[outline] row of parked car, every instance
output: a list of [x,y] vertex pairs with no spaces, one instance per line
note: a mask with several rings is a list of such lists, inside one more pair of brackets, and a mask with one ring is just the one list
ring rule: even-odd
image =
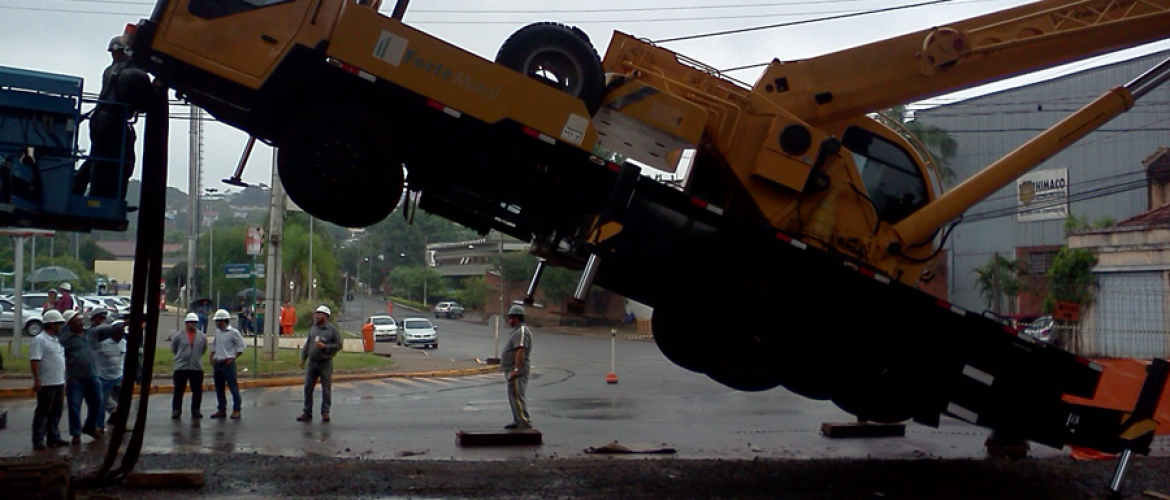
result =
[[401,324],[388,314],[377,314],[366,319],[366,324],[373,324],[374,334],[374,341],[379,342],[396,342],[401,346],[416,346],[433,349],[438,347],[437,328],[427,318],[415,317],[402,318]]
[[[87,315],[97,310],[106,310],[110,319],[123,319],[128,318],[130,311],[130,296],[82,296],[74,295],[75,309]],[[43,329],[42,306],[48,299],[47,294],[42,292],[22,293],[22,311],[21,318],[23,325],[22,333],[32,336],[38,335]],[[15,305],[12,295],[0,296],[0,333],[10,336],[13,332]]]

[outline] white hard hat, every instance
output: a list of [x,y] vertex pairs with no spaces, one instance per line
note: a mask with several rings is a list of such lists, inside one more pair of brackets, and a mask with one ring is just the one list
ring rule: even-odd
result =
[[185,318],[185,322],[199,322],[199,319],[197,314],[193,313],[188,313]]
[[108,45],[108,52],[121,51],[125,51],[127,48],[125,44],[121,41],[121,36],[114,36],[110,41]]
[[63,313],[62,313],[64,322],[68,322],[70,321],[78,314],[77,311],[70,309],[71,310],[67,310]]
[[518,305],[512,305],[509,310],[507,314],[509,316],[525,316],[525,310],[522,306]]
[[331,310],[325,305],[321,305],[314,311],[316,312],[325,314],[331,316]]
[[72,288],[70,283],[68,282],[64,282],[58,287],[62,290],[69,291],[71,291]]
[[45,312],[42,319],[44,324],[62,323],[66,322],[66,321],[60,312],[56,310],[50,310]]
[[230,321],[230,314],[224,309],[219,309],[214,312],[213,319],[215,321],[226,320]]

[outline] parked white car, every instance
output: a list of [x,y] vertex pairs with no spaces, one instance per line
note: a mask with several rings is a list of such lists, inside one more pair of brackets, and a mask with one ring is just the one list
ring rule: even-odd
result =
[[[25,303],[22,313],[23,332],[25,335],[32,336],[38,335],[43,329],[43,322],[40,307]],[[4,298],[0,298],[0,328],[6,334],[11,334],[13,329],[14,313],[15,308],[13,303],[10,299]]]
[[437,329],[427,318],[405,318],[402,322],[398,338],[398,344],[408,346],[419,346],[433,348],[437,348],[438,344],[437,333]]
[[374,328],[374,339],[376,342],[385,341],[396,341],[398,337],[398,326],[394,318],[388,315],[375,315],[367,318],[366,323],[372,323]]
[[130,312],[130,301],[126,300],[124,301],[112,296],[98,296],[93,298],[105,304],[105,305],[110,311],[110,319],[128,319]]

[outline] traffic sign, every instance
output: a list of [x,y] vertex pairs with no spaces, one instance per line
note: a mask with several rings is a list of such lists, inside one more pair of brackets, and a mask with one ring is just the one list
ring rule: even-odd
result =
[[234,279],[242,279],[251,277],[251,264],[245,264],[225,264],[225,278]]
[[[239,263],[237,264],[225,264],[225,278],[234,279],[243,279],[252,277],[253,264]],[[266,268],[265,264],[255,264],[256,277],[261,278],[265,277]]]
[[1057,301],[1055,305],[1054,318],[1058,320],[1075,322],[1080,320],[1081,307],[1079,304],[1072,302]]
[[257,256],[262,254],[263,242],[263,229],[259,226],[249,226],[246,231],[246,255]]

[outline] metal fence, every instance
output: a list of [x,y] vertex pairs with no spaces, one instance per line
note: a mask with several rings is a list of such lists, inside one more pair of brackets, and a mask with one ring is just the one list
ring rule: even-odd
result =
[[1082,356],[1148,359],[1155,357],[1166,357],[1170,352],[1170,326],[1167,322],[1170,305],[1170,295],[1167,291],[1164,273],[1120,273],[1101,275],[1095,301],[1083,309],[1080,321],[1069,325],[1059,325],[1054,332],[1066,348]]

